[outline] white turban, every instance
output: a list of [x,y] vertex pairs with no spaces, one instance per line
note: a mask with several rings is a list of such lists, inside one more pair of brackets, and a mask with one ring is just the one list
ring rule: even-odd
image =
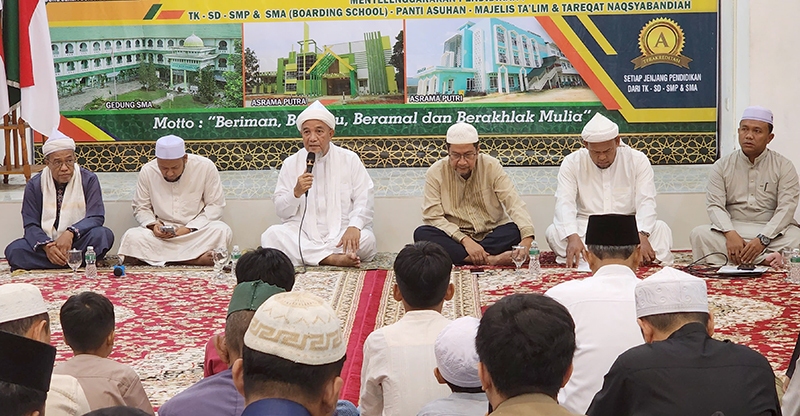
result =
[[335,116],[323,105],[319,101],[315,101],[299,114],[296,124],[299,131],[302,131],[302,127],[305,121],[312,120],[319,120],[325,123],[330,129],[335,130]]
[[769,109],[759,106],[752,106],[746,108],[743,113],[741,120],[752,120],[765,122],[772,125],[773,123],[773,113]]
[[470,144],[477,143],[479,138],[477,130],[471,124],[460,122],[451,126],[447,131],[446,140],[448,144]]
[[157,140],[155,148],[155,154],[158,159],[172,160],[182,158],[185,154],[185,147],[183,139],[175,135],[168,135],[162,137]]
[[613,122],[598,112],[593,117],[583,128],[581,135],[584,140],[589,143],[597,143],[612,140],[619,136],[619,132],[617,124]]
[[46,156],[54,152],[64,150],[75,150],[76,146],[74,140],[65,135],[56,128],[52,130],[51,134],[42,147],[43,156]]

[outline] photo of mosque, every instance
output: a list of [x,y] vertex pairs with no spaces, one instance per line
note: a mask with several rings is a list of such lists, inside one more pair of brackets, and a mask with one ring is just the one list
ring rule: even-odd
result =
[[[63,111],[88,109],[86,104],[98,98],[123,101],[127,98],[136,99],[166,99],[168,91],[172,93],[172,97],[186,95],[198,89],[192,81],[204,68],[210,68],[217,83],[224,83],[223,73],[235,70],[231,58],[237,42],[241,42],[241,25],[237,24],[192,25],[153,25],[86,27],[51,27],[52,50],[60,105]],[[159,91],[152,94],[124,96],[143,87],[141,67],[143,63],[152,64],[154,81],[151,89]]]
[[[457,27],[455,19],[442,19],[436,22],[407,20],[407,44],[409,79],[408,95],[462,95],[466,100],[495,101],[563,101],[558,97],[565,94],[540,94],[544,92],[563,88],[580,89],[579,93],[568,94],[567,101],[597,101],[596,97],[585,84],[579,73],[534,19],[516,18],[510,19],[485,18],[463,22]],[[537,26],[537,29],[523,29],[523,25],[528,27]]]
[[[246,51],[257,56],[258,71],[254,81],[247,84],[246,106],[293,105],[304,105],[320,98],[325,104],[362,103],[403,103],[403,61],[402,32],[403,22],[399,20],[383,21],[362,21],[344,25],[338,22],[284,23],[256,23],[243,25]],[[246,55],[245,60],[246,71],[250,66]]]

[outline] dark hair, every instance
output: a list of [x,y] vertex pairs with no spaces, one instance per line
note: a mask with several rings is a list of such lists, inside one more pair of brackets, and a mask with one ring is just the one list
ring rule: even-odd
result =
[[316,398],[320,396],[325,383],[335,377],[340,375],[346,356],[335,362],[321,365],[308,365],[293,362],[275,355],[262,353],[244,345],[242,354],[243,362],[243,375],[245,396],[250,397],[257,395],[266,395],[278,393],[284,395],[299,395],[309,398]]
[[450,382],[445,380],[447,385],[449,386],[452,392],[457,393],[479,393],[483,392],[483,391],[482,387],[463,387],[455,385]]
[[5,416],[24,416],[28,415],[34,411],[42,411],[47,397],[47,393],[20,385],[3,381],[0,381],[0,408]]
[[287,292],[291,290],[295,282],[295,269],[290,259],[282,251],[272,248],[259,248],[247,252],[237,261],[236,270],[237,283],[261,280],[266,283],[280,287],[286,290]]
[[574,322],[567,309],[552,298],[538,294],[513,294],[502,299],[487,309],[481,320],[476,338],[476,347],[480,360],[486,368],[497,390],[509,398],[528,393],[542,393],[552,397],[556,397],[571,363],[576,347]]
[[638,245],[613,246],[611,245],[587,245],[586,248],[600,260],[611,259],[628,259],[634,252]]
[[82,416],[149,416],[148,413],[141,409],[135,407],[119,405],[119,406],[108,407],[94,410]]
[[76,352],[92,352],[102,346],[108,336],[114,329],[115,325],[114,308],[112,303],[104,296],[97,293],[87,291],[70,297],[61,308],[60,317],[65,342]]
[[0,331],[9,333],[20,336],[25,336],[29,329],[42,320],[44,320],[48,323],[47,328],[48,332],[50,320],[48,312],[43,312],[43,313],[36,315],[2,323],[0,325]]
[[407,244],[398,254],[393,265],[396,281],[404,300],[410,306],[417,309],[431,308],[439,304],[443,300],[450,282],[450,275],[452,268],[452,260],[448,254],[440,245],[427,241],[420,241],[413,244]]
[[252,319],[255,314],[255,311],[247,310],[240,310],[232,313],[227,317],[225,327],[225,339],[228,349],[235,351],[241,356],[244,336]]
[[770,135],[773,131],[773,129],[774,127],[772,123],[767,123],[768,125],[768,132]]
[[681,312],[679,313],[670,313],[656,314],[642,317],[641,319],[648,321],[654,328],[662,332],[673,330],[679,325],[695,322],[701,323],[705,326],[707,326],[710,318],[708,313],[702,312]]

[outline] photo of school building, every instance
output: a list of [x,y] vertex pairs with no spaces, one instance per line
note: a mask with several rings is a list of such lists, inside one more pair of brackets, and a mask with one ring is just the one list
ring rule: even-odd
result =
[[172,88],[186,83],[188,72],[198,72],[205,67],[213,67],[216,79],[222,81],[221,73],[234,68],[228,57],[233,51],[235,40],[241,40],[241,24],[210,24],[206,25],[149,25],[86,27],[51,27],[51,38],[57,84],[60,98],[91,88],[103,86],[114,77],[119,81],[128,81],[137,78],[140,62],[153,63],[160,78],[168,80],[167,85]]
[[[568,86],[583,86],[583,80],[558,47],[538,34],[498,18],[486,18],[464,23],[443,44],[440,60],[437,64],[419,68],[414,76],[417,80],[416,94],[459,94],[468,96],[526,91],[537,91]],[[413,50],[409,49],[408,54],[414,54]],[[409,34],[414,29],[408,28]]]
[[[248,100],[257,96],[274,95],[316,97],[326,96],[355,98],[361,96],[382,96],[399,94],[397,82],[395,78],[396,69],[390,62],[397,33],[388,34],[381,31],[364,31],[362,37],[343,42],[325,44],[326,34],[316,30],[315,37],[310,36],[309,23],[303,23],[303,31],[293,44],[291,50],[277,53],[283,56],[277,59],[277,69],[273,71],[263,71],[258,73],[257,85],[246,92]],[[268,33],[275,28],[269,24],[258,25],[258,30]],[[249,33],[245,40],[245,46],[252,47],[249,39],[253,38]]]

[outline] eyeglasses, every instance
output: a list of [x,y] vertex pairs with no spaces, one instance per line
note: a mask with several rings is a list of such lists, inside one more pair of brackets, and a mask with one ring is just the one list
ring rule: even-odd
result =
[[478,153],[474,152],[469,152],[462,154],[453,152],[449,152],[449,157],[457,161],[463,158],[469,161],[470,161],[474,160]]
[[46,163],[56,169],[60,169],[62,166],[66,165],[70,166],[74,165],[76,161],[73,157],[68,159],[62,160],[47,160]]

